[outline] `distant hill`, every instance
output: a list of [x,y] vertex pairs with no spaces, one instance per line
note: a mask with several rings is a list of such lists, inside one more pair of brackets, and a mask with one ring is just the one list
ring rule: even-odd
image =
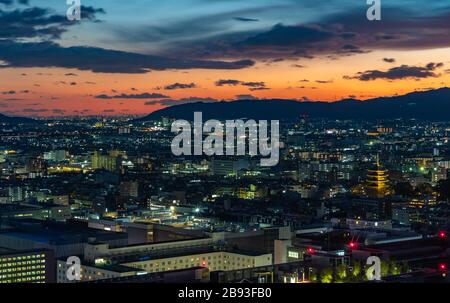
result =
[[1,114],[0,115],[0,123],[17,124],[33,123],[37,123],[37,121],[33,119],[21,117],[12,117]]
[[450,121],[450,88],[441,88],[441,89],[412,93],[400,96],[390,97],[384,97],[363,101],[350,99],[333,102],[303,102],[292,100],[243,100],[228,102],[194,103],[177,105],[156,111],[135,121],[137,122],[157,120],[163,117],[192,120],[194,112],[203,112],[203,120],[214,119],[224,120],[243,118],[261,120],[288,120],[297,118],[303,114],[313,118],[348,119],[358,119],[373,120],[380,119],[411,118],[432,121]]

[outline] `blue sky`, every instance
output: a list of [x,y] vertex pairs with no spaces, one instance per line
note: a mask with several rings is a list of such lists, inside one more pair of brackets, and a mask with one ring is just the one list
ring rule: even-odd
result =
[[[79,26],[73,27],[64,35],[61,41],[62,45],[72,45],[83,43],[93,46],[105,46],[114,44],[115,48],[137,50],[148,53],[157,53],[179,42],[201,40],[207,38],[229,34],[264,31],[279,23],[291,25],[320,22],[335,15],[343,14],[355,10],[364,14],[368,6],[364,0],[201,0],[85,0],[81,0],[82,5],[105,9],[106,14],[98,14],[103,23],[83,23]],[[424,1],[416,0],[382,0],[383,14],[390,15],[399,12],[405,15],[432,15],[450,9],[450,3],[445,0]],[[60,13],[64,13],[67,8],[65,0],[30,0],[30,4],[42,7],[49,7]],[[252,19],[256,21],[238,21],[237,18]],[[130,37],[135,39],[133,45],[130,45]]]

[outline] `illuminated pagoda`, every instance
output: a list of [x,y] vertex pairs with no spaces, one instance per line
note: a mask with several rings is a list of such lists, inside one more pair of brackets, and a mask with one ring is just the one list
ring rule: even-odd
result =
[[367,179],[366,182],[365,191],[368,196],[372,198],[383,198],[391,194],[391,190],[389,185],[388,172],[387,170],[383,169],[379,162],[378,157],[376,164],[373,168],[368,169]]

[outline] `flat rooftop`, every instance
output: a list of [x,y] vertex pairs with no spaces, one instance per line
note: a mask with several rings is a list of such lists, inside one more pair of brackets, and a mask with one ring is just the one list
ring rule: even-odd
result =
[[183,247],[176,249],[172,248],[153,252],[149,252],[132,254],[115,255],[111,257],[105,256],[105,258],[110,258],[113,262],[126,263],[142,262],[161,259],[175,258],[178,257],[216,253],[220,252],[227,253],[231,253],[244,255],[249,256],[259,256],[264,254],[254,252],[227,248],[226,247],[206,246],[199,247],[192,247],[194,248]]
[[32,241],[43,243],[56,245],[86,242],[95,238],[98,241],[103,241],[124,239],[124,240],[128,239],[128,235],[124,233],[118,233],[88,228],[72,225],[55,223],[41,222],[33,220],[29,221],[25,220],[22,222],[14,222],[18,224],[12,224],[12,228],[4,231],[0,231],[0,238],[5,237],[12,237]]

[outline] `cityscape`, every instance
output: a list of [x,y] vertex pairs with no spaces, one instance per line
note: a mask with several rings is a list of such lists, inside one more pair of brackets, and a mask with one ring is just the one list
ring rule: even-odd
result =
[[[105,1],[88,1],[68,7],[65,1],[10,1],[0,1],[0,24],[10,24],[0,30],[0,283],[96,284],[115,283],[206,285],[248,284],[253,285],[350,283],[354,284],[427,283],[450,283],[450,97],[449,6],[443,1],[410,9],[404,24],[396,19],[408,1],[398,1],[379,7],[342,1],[342,7],[332,3],[312,5],[309,1],[269,1],[271,6],[249,1],[215,5],[206,3],[196,12],[188,11],[194,0],[179,5],[186,15],[170,12],[176,4],[154,5],[157,12],[177,20],[165,24],[143,26],[140,12],[133,21],[134,4],[109,4]],[[234,292],[232,297],[270,298],[270,289],[254,289],[255,293]],[[289,9],[302,3],[309,11],[301,16],[309,21],[300,25]],[[351,15],[361,13],[359,22],[329,17],[344,14]],[[405,29],[410,20],[419,20],[413,34]],[[118,24],[131,23],[127,30],[110,25],[116,16]],[[375,20],[366,20],[366,9],[374,10]],[[208,32],[201,23],[206,20],[212,23]],[[114,27],[115,47],[105,45],[112,40]],[[144,52],[150,46],[157,55]],[[190,297],[187,289],[178,296]],[[374,46],[370,33],[380,44]],[[382,19],[375,19],[382,8]]]

